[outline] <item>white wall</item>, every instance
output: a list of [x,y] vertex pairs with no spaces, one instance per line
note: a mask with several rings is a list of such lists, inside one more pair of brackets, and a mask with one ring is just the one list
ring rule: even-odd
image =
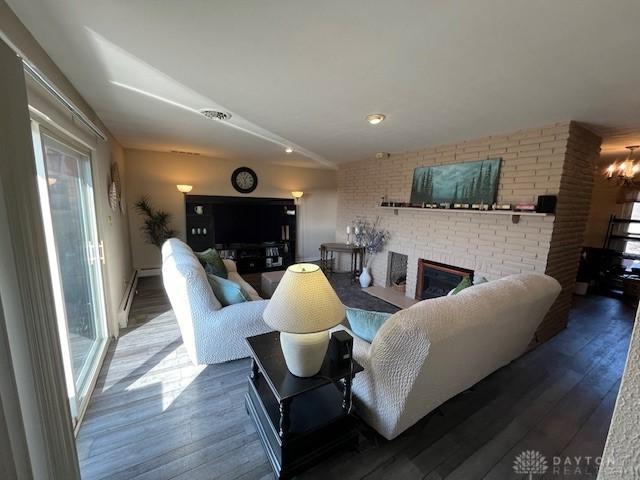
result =
[[602,480],[635,479],[640,478],[640,403],[637,398],[640,391],[640,322],[637,311],[630,347],[620,388],[602,459],[601,467],[597,479]]
[[127,199],[129,214],[132,256],[135,268],[157,268],[162,263],[158,249],[145,243],[140,231],[141,219],[132,209],[132,204],[146,194],[155,207],[165,210],[173,216],[172,226],[180,231],[180,238],[184,239],[185,225],[184,196],[176,190],[176,184],[189,184],[195,186],[191,194],[199,195],[242,196],[232,187],[230,179],[232,172],[241,165],[252,168],[258,176],[258,188],[247,196],[258,197],[291,198],[291,191],[300,190],[305,193],[299,203],[298,232],[298,260],[319,259],[319,243],[335,240],[337,201],[337,180],[335,170],[291,167],[247,161],[241,162],[224,160],[201,156],[194,156],[142,150],[125,149],[127,169]]

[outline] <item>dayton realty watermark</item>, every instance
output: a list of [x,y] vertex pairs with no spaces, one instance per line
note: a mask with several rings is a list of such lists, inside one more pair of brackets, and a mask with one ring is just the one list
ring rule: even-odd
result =
[[556,475],[565,477],[569,477],[574,475],[578,477],[587,477],[591,476],[596,477],[602,461],[602,457],[598,456],[553,456],[548,460],[541,452],[534,450],[525,450],[515,457],[513,465],[514,472],[518,474],[525,475],[530,480],[539,475],[545,475],[549,476]]

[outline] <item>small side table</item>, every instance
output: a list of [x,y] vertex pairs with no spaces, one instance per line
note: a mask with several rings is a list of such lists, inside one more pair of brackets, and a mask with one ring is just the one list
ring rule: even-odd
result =
[[352,245],[348,245],[344,243],[324,243],[320,245],[321,263],[321,268],[325,274],[334,274],[334,269],[333,265],[334,261],[334,253],[349,253],[351,258],[350,272],[352,282],[356,281],[358,276],[362,271],[364,256],[364,248]]
[[353,368],[337,368],[326,355],[320,372],[316,376],[305,378],[296,377],[288,371],[280,345],[279,331],[246,338],[253,357],[245,402],[247,411],[254,421],[260,438],[277,479],[287,479],[302,472],[314,464],[328,457],[330,453],[340,448],[356,448],[358,443],[358,431],[354,417],[349,413],[351,406],[351,382],[356,373],[363,371],[363,367],[354,361]]

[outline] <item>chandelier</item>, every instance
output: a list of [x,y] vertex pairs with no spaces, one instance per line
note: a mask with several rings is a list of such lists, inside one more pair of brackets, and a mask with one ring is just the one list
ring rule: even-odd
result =
[[605,171],[605,175],[608,180],[614,181],[621,186],[640,186],[640,181],[633,178],[640,172],[640,163],[633,159],[634,151],[640,147],[640,145],[626,146],[629,151],[627,158],[620,162],[614,162],[608,166]]

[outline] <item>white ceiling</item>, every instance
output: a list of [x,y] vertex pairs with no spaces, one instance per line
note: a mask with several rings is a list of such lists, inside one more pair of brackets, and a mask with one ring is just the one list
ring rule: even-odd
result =
[[[223,158],[321,166],[370,157],[377,151],[396,152],[571,119],[587,123],[608,136],[603,150],[618,153],[627,143],[640,143],[640,32],[640,0],[518,0],[412,1],[360,0],[200,1],[8,0],[9,5],[124,146],[160,150],[191,150]],[[233,128],[204,118],[189,110],[215,106],[231,111]],[[370,113],[386,113],[387,120],[375,128],[363,120]],[[282,145],[295,145],[296,153],[286,156]]]

